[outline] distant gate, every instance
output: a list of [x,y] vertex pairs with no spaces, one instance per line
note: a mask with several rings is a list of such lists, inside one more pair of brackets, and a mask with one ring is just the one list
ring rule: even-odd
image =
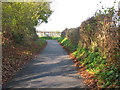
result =
[[60,37],[61,36],[61,32],[55,31],[36,31],[38,36],[43,37],[49,36],[54,37]]

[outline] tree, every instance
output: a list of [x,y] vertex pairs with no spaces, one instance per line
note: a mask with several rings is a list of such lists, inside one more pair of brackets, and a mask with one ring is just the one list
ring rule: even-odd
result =
[[[36,2],[38,3],[32,2],[3,2],[2,5],[2,11],[3,9],[2,18],[3,32],[3,36],[5,36],[5,34],[9,33],[11,35],[11,39],[20,44],[21,43],[24,41],[29,41],[31,39],[36,38],[36,33],[34,27],[35,26],[39,23],[47,22],[48,17],[52,14],[52,11],[50,10],[49,3],[47,2]],[[37,22],[40,21],[42,22]]]

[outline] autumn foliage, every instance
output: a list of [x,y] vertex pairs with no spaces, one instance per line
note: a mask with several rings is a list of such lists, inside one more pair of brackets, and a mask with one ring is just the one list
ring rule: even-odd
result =
[[46,43],[45,40],[42,39],[37,36],[34,26],[43,22],[47,22],[48,17],[49,17],[52,12],[50,9],[49,4],[48,2],[41,2],[37,3],[33,2],[3,2],[2,5],[2,43],[2,79],[3,83],[4,83],[10,80],[13,75],[18,71],[35,56],[38,52],[42,50]]
[[[112,16],[111,12],[107,12],[109,13],[102,14],[98,14],[90,18],[82,23],[79,28],[79,32],[78,29],[78,28],[71,29],[67,29],[62,32],[62,36],[61,41],[59,38],[60,43],[66,48],[70,50],[71,48],[68,47],[72,46],[77,44],[78,42],[77,47],[74,48],[74,52],[73,50],[71,51],[72,53],[75,57],[76,63],[77,61],[81,64],[77,65],[80,66],[80,65],[85,68],[80,72],[84,75],[83,76],[89,75],[84,72],[82,73],[82,72],[83,71],[85,70],[94,77],[94,80],[90,82],[95,82],[96,86],[100,88],[119,88],[120,83],[119,79],[120,75],[120,37],[120,28],[118,27],[113,27],[111,26],[112,20]],[[89,77],[87,81],[86,79],[86,83],[90,81]],[[91,86],[95,86],[92,84],[88,83]],[[76,41],[76,43],[73,42]]]

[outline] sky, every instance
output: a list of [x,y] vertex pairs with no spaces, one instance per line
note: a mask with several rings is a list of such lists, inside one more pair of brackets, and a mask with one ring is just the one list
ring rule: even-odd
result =
[[[50,17],[49,16],[48,23],[43,23],[36,27],[36,30],[41,31],[62,31],[66,28],[75,28],[81,25],[81,23],[94,15],[97,10],[101,8],[101,6],[107,7],[111,7],[115,4],[112,2],[116,1],[117,2],[120,1],[120,0],[50,0],[53,2],[50,5],[52,10],[54,11]],[[116,6],[116,8],[118,4],[116,2]]]

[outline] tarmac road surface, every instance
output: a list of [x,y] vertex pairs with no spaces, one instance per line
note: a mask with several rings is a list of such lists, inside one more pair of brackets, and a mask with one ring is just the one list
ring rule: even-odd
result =
[[53,40],[47,40],[47,45],[41,53],[34,59],[30,62],[19,72],[13,77],[13,79],[4,86],[2,87],[5,88],[87,88],[87,87],[83,82],[83,78],[81,78],[77,73],[76,75],[77,71],[76,72],[75,67],[72,65],[74,64],[70,58],[69,57],[69,56],[63,48],[59,45],[57,41]]

